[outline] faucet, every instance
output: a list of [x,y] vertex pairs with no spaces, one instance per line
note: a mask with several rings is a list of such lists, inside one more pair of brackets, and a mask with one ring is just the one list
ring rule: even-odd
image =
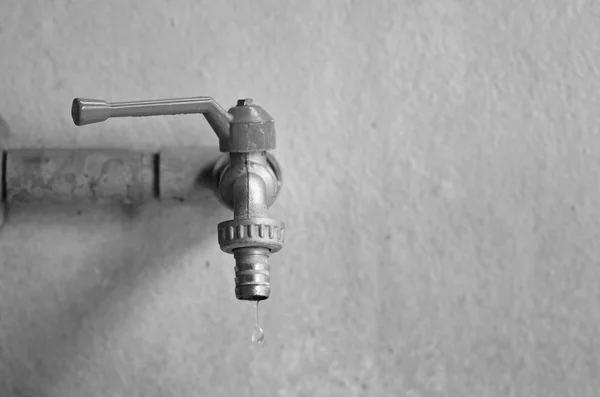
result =
[[227,111],[211,97],[194,97],[188,98],[123,102],[107,102],[103,100],[75,98],[72,104],[71,112],[74,123],[78,126],[101,122],[114,117],[136,117],[183,114],[203,114],[207,121],[218,137],[220,151],[227,154],[219,158],[211,169],[221,201],[233,212],[233,219],[217,224],[217,237],[221,250],[234,256],[235,262],[235,295],[238,300],[260,301],[270,297],[270,275],[268,262],[271,255],[281,250],[283,246],[285,226],[283,222],[268,217],[268,209],[274,202],[281,188],[281,171],[276,159],[267,151],[275,149],[275,137],[274,120],[263,108],[253,103],[252,99],[241,99]]

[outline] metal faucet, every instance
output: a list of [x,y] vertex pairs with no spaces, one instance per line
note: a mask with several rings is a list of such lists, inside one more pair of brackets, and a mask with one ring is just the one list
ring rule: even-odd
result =
[[202,113],[219,139],[220,151],[228,154],[221,157],[214,165],[212,172],[222,202],[233,211],[233,219],[219,223],[217,227],[218,240],[221,250],[235,257],[235,292],[237,299],[256,301],[267,299],[270,295],[270,276],[268,262],[270,255],[282,249],[284,238],[284,223],[268,217],[268,209],[274,202],[281,187],[281,170],[275,158],[266,151],[275,149],[275,137],[274,120],[262,107],[255,105],[251,99],[240,99],[235,106],[226,111],[211,97],[186,98],[110,103],[102,100],[74,98],[71,111],[74,123],[79,126],[103,121],[113,117],[135,117]]

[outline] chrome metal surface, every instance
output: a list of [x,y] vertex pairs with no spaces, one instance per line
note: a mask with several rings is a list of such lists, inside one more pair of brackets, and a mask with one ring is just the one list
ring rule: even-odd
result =
[[241,206],[245,206],[246,211],[261,211],[261,208],[255,208],[256,200],[258,199],[257,195],[264,195],[265,205],[264,211],[272,205],[280,189],[280,182],[274,168],[266,155],[266,151],[256,153],[231,153],[228,159],[216,164],[221,167],[216,176],[221,197],[225,204],[235,212],[237,204],[238,211],[237,218],[251,215],[244,213]]
[[237,106],[229,110],[234,115],[231,125],[229,161],[221,160],[215,164],[215,173],[221,198],[234,212],[233,220],[223,222],[218,225],[219,244],[224,252],[233,253],[236,261],[236,298],[243,300],[263,300],[270,296],[270,282],[269,259],[271,254],[279,251],[283,248],[285,226],[283,222],[268,218],[268,209],[274,202],[281,187],[281,172],[275,159],[267,154],[267,150],[275,147],[275,131],[272,118],[266,111],[254,105],[250,99],[238,100]]
[[268,249],[252,247],[250,248],[240,248],[234,251],[234,257],[236,261],[235,274],[235,293],[237,298],[241,300],[255,300],[255,301],[267,299],[270,295],[270,276],[268,262],[270,253]]

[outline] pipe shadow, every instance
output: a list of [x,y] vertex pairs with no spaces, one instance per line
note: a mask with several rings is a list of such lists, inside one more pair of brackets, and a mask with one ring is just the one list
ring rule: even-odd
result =
[[[183,271],[180,264],[167,263],[169,258],[209,242],[216,245],[216,225],[230,216],[218,199],[211,194],[196,202],[166,204],[154,202],[139,206],[101,206],[45,205],[30,204],[25,207],[12,207],[8,223],[11,227],[3,231],[0,258],[4,256],[3,266],[0,270],[0,280],[14,280],[18,285],[19,293],[7,292],[6,296],[13,294],[2,308],[3,315],[0,323],[5,330],[0,331],[0,394],[19,396],[47,396],[73,369],[77,356],[85,355],[94,336],[89,333],[89,323],[101,316],[103,326],[113,330],[118,329],[124,315],[135,310],[133,295],[140,282],[140,272],[146,282],[161,279],[166,265],[173,272]],[[58,269],[39,269],[45,258]],[[22,245],[30,245],[31,254],[20,252]],[[72,240],[80,241],[72,246],[65,245]],[[11,303],[14,307],[9,312],[4,310]],[[25,261],[26,265],[18,270],[19,265]]]
[[[6,160],[4,152],[8,140],[11,135],[11,131],[8,125],[0,113],[0,205],[5,201],[6,195],[6,188],[4,178],[6,171]],[[4,223],[4,219],[6,214],[6,210],[4,206],[1,206],[0,211],[0,230],[1,232]]]

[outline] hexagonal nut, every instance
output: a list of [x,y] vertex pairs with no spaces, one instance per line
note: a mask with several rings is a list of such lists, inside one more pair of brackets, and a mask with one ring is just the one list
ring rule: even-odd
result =
[[276,137],[274,123],[271,121],[260,123],[232,123],[230,127],[230,135],[228,139],[228,152],[249,152],[273,150],[276,146]]
[[218,231],[218,241],[222,251],[232,254],[236,248],[259,247],[269,249],[271,253],[277,252],[283,248],[285,226],[283,222],[277,220],[266,218],[252,218],[248,219],[232,220],[219,223],[217,227]]

